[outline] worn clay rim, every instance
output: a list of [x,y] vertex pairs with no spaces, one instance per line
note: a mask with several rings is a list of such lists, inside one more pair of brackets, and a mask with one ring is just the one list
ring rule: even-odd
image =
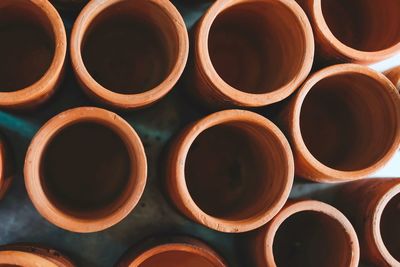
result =
[[83,86],[88,92],[107,104],[120,108],[132,109],[147,106],[157,101],[167,94],[171,90],[178,80],[183,72],[187,61],[189,49],[189,43],[187,30],[183,19],[179,12],[170,1],[160,0],[147,0],[157,6],[169,16],[176,29],[178,48],[178,53],[176,61],[172,69],[168,75],[159,85],[145,92],[136,94],[120,94],[106,88],[99,84],[89,73],[84,64],[81,52],[81,47],[85,33],[95,18],[102,12],[111,6],[118,3],[127,1],[125,0],[110,0],[106,1],[96,0],[92,0],[82,10],[75,22],[72,31],[70,44],[72,65],[76,75]]
[[[359,179],[368,176],[384,166],[392,157],[396,153],[400,143],[400,115],[399,96],[395,87],[384,75],[364,66],[353,64],[340,64],[325,68],[317,72],[310,76],[298,91],[294,98],[293,113],[292,119],[289,123],[289,129],[291,132],[293,144],[295,148],[294,151],[302,156],[307,163],[312,168],[319,172],[323,178],[318,178],[318,181],[330,183],[337,182],[342,182],[350,180]],[[396,136],[394,141],[390,148],[383,157],[369,167],[353,171],[342,171],[331,168],[325,165],[316,159],[308,149],[302,137],[300,123],[300,116],[302,105],[307,94],[317,83],[323,79],[342,74],[347,74],[350,73],[361,74],[371,78],[380,83],[386,89],[387,93],[392,99],[393,109],[396,118]],[[310,179],[315,180],[311,177]]]
[[399,183],[395,185],[386,192],[380,199],[373,211],[372,226],[372,234],[373,240],[380,254],[384,259],[390,266],[399,266],[400,262],[394,258],[388,250],[385,244],[381,235],[380,224],[382,215],[384,210],[389,202],[396,196],[400,194],[400,180]]
[[31,253],[18,251],[4,250],[6,251],[0,251],[0,265],[5,264],[20,266],[29,267],[34,267],[38,266],[47,267],[58,267],[56,264],[49,260],[37,255]]
[[273,0],[281,3],[291,11],[298,20],[299,25],[303,30],[303,36],[305,40],[305,51],[303,59],[303,63],[297,75],[285,85],[271,92],[259,94],[248,93],[235,88],[230,85],[222,79],[213,66],[208,49],[208,39],[210,30],[217,16],[227,9],[235,5],[245,3],[270,2],[269,0],[219,0],[212,5],[204,15],[199,23],[197,39],[195,43],[196,47],[195,51],[197,60],[199,61],[198,65],[201,65],[204,72],[204,77],[209,83],[214,85],[219,94],[222,94],[224,98],[232,99],[236,103],[251,107],[262,106],[274,103],[286,98],[296,90],[307,77],[312,67],[314,55],[314,38],[311,25],[306,15],[302,9],[295,1],[287,0]]
[[54,36],[55,49],[52,62],[49,68],[41,78],[30,86],[11,92],[0,92],[0,107],[9,107],[9,108],[35,104],[40,102],[54,91],[59,79],[63,72],[67,48],[67,39],[64,25],[62,20],[56,9],[53,6],[48,0],[28,0],[32,3],[45,14],[46,14],[50,23]]
[[264,233],[263,240],[264,246],[265,244],[264,258],[269,260],[269,263],[276,265],[273,252],[273,247],[275,236],[279,228],[286,219],[299,212],[310,211],[318,212],[328,216],[338,222],[343,227],[348,239],[348,243],[352,250],[350,265],[347,267],[358,267],[360,255],[360,249],[357,235],[352,225],[346,217],[337,209],[323,202],[312,200],[303,200],[305,201],[300,201],[289,204],[283,208],[273,220],[269,223],[268,227]]
[[[48,121],[38,132],[33,139],[28,149],[25,161],[24,171],[25,183],[29,196],[36,208],[42,216],[52,223],[64,229],[74,232],[86,233],[100,231],[110,227],[117,223],[127,216],[135,207],[144,191],[147,177],[147,163],[144,148],[139,137],[133,128],[124,120],[116,114],[103,109],[91,107],[81,107],[65,111],[57,115]],[[81,121],[90,121],[99,123],[114,130],[124,142],[130,155],[132,162],[136,167],[134,172],[132,172],[126,189],[118,200],[119,207],[111,213],[95,219],[82,219],[67,214],[55,206],[47,197],[41,184],[40,169],[40,163],[45,149],[52,137],[67,126]]]
[[[260,227],[266,223],[274,217],[284,205],[288,198],[294,179],[294,162],[292,152],[289,144],[285,137],[278,127],[267,119],[253,112],[241,110],[226,110],[211,114],[197,122],[185,134],[180,141],[179,145],[176,149],[176,156],[171,163],[173,173],[170,177],[175,185],[178,199],[185,209],[189,216],[193,218],[202,224],[212,229],[223,232],[246,232]],[[260,211],[246,219],[238,220],[230,220],[222,219],[206,214],[195,202],[191,196],[186,183],[185,172],[185,164],[187,156],[191,146],[196,138],[204,131],[214,126],[232,122],[244,122],[253,124],[266,130],[276,137],[287,159],[287,172],[285,188],[280,197],[267,209]]]
[[350,60],[353,62],[366,63],[373,62],[377,62],[387,58],[393,55],[400,50],[400,42],[388,48],[376,51],[371,52],[358,50],[346,45],[339,40],[331,31],[325,20],[322,9],[322,0],[312,0],[312,5],[310,9],[312,17],[315,22],[315,30],[321,35],[333,50],[346,60]]

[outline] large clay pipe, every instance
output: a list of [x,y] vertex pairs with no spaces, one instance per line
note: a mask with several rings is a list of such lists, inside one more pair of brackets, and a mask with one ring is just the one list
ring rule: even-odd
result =
[[396,87],[400,92],[400,65],[389,70],[384,73],[388,78]]
[[294,167],[292,154],[289,144],[280,130],[271,122],[265,118],[253,112],[238,110],[227,110],[212,114],[188,126],[180,135],[172,146],[167,163],[167,186],[169,194],[178,209],[189,218],[212,229],[224,232],[243,232],[252,230],[261,226],[270,220],[282,207],[287,199],[293,183]]
[[281,115],[280,122],[292,146],[296,167],[296,174],[307,179],[319,182],[342,182],[365,177],[383,167],[395,153],[400,143],[400,98],[393,84],[383,75],[373,70],[363,66],[351,64],[335,65],[321,70],[310,76],[293,98]]
[[155,238],[147,240],[139,245],[128,250],[121,258],[116,265],[116,267],[133,267],[137,266],[146,267],[184,267],[188,266],[193,267],[226,267],[228,266],[224,259],[220,256],[211,248],[206,244],[201,241],[187,237],[172,237],[174,238],[160,239]]
[[343,189],[337,197],[337,207],[346,214],[354,226],[359,236],[361,247],[361,259],[377,265],[374,266],[400,266],[400,227],[400,178],[390,179],[378,178],[380,179],[368,179],[351,183],[345,185]]
[[40,129],[31,142],[26,156],[24,172],[27,191],[34,205],[41,215],[52,223],[62,228],[75,232],[93,232],[103,230],[117,223],[127,216],[134,208],[138,202],[144,190],[147,173],[147,166],[145,152],[140,139],[132,127],[124,120],[116,114],[103,109],[87,107],[82,107],[66,111],[52,118]]
[[1,24],[0,34],[0,107],[11,109],[25,109],[34,107],[46,101],[55,91],[63,75],[64,65],[67,47],[66,35],[64,25],[59,15],[54,7],[46,0],[2,0],[0,3],[0,26]]
[[4,197],[12,182],[15,172],[14,164],[14,160],[11,155],[10,153],[10,149],[8,146],[8,144],[5,139],[1,134],[0,136],[0,200]]
[[193,52],[191,65],[187,87],[191,89],[194,94],[210,106],[219,108],[236,106],[251,107],[262,106],[277,102],[289,96],[306,78],[310,71],[313,62],[314,48],[314,41],[311,27],[304,12],[295,1],[287,0],[259,0],[255,1],[241,0],[221,0],[215,2],[200,20],[194,31]]
[[305,200],[307,201],[296,201],[288,203],[265,227],[259,230],[251,248],[254,256],[255,266],[262,267],[266,266],[271,267],[281,266],[290,267],[304,266],[311,267],[358,267],[360,252],[357,236],[353,227],[344,215],[339,211],[330,205],[317,201]]
[[140,108],[151,104],[159,100],[171,90],[183,72],[187,59],[189,47],[187,31],[182,17],[170,1],[160,0],[135,1],[125,0],[110,0],[108,1],[90,1],[81,12],[74,24],[71,36],[71,52],[72,64],[79,83],[88,94],[96,100],[116,108],[127,109]]
[[306,12],[313,27],[316,45],[316,50],[319,60],[327,62],[337,62],[370,63],[379,61],[389,57],[396,53],[400,50],[400,2],[397,0],[382,0],[378,4],[372,1],[358,0],[296,0]]

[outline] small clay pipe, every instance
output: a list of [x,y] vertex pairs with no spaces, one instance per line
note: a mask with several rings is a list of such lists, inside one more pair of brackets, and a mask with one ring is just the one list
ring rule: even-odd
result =
[[361,246],[361,258],[366,261],[375,264],[375,266],[400,266],[400,227],[400,178],[390,179],[367,179],[347,184],[343,188],[336,198],[338,207],[349,219],[357,231]]
[[391,0],[381,1],[378,6],[375,2],[360,0],[354,0],[350,1],[346,0],[329,1],[321,0],[297,0],[307,14],[313,28],[316,45],[316,52],[318,56],[318,61],[324,61],[324,63],[334,63],[349,62],[366,64],[376,62],[388,58],[396,53],[400,51],[400,2],[397,0]]
[[119,222],[133,210],[142,194],[146,183],[147,167],[145,152],[142,143],[133,128],[124,120],[116,114],[103,109],[88,107],[80,107],[63,112],[49,120],[38,132],[33,139],[26,155],[24,172],[27,191],[34,205],[41,215],[53,224],[70,231],[83,233],[103,230]]
[[384,73],[389,80],[394,84],[399,91],[400,91],[400,66],[398,66],[389,70]]
[[383,167],[395,153],[400,143],[400,98],[393,84],[383,75],[373,70],[363,66],[351,64],[343,64],[328,67],[317,72],[309,77],[281,114],[280,123],[291,143],[294,155],[297,175],[318,182],[340,182],[363,178]]
[[67,47],[66,35],[63,22],[56,10],[48,0],[1,0],[0,5],[0,41],[0,108],[17,109],[28,109],[36,106],[47,100],[55,91],[61,80],[63,73]]
[[174,238],[162,239],[151,239],[146,241],[140,245],[129,250],[123,255],[116,265],[116,267],[134,267],[136,266],[147,267],[226,267],[229,265],[210,247],[201,241],[187,237],[172,237]]
[[[74,267],[76,266],[69,258],[57,251],[53,249],[40,245],[36,244],[24,243],[19,243],[15,244],[12,244],[0,246],[0,255],[1,251],[5,251],[24,252],[41,257],[43,259],[50,261],[58,267]],[[36,266],[42,266],[40,265],[33,265]],[[27,265],[22,265],[25,266]]]
[[147,106],[159,100],[169,92],[177,82],[183,71],[187,60],[189,47],[188,36],[183,18],[178,11],[170,1],[160,0],[135,1],[123,0],[110,0],[108,1],[90,1],[83,9],[75,22],[71,36],[71,54],[72,64],[78,81],[83,89],[94,99],[110,106],[122,109],[132,109]]
[[330,205],[317,201],[306,200],[304,201],[294,201],[286,204],[285,206],[264,228],[260,229],[252,244],[252,250],[256,266],[262,267],[266,266],[271,267],[281,266],[290,267],[304,266],[311,267],[357,267],[359,262],[360,250],[356,233],[353,227],[345,216],[339,211]]
[[219,108],[236,106],[251,107],[265,106],[282,100],[294,92],[306,78],[312,67],[314,52],[314,41],[311,27],[305,14],[298,4],[294,1],[288,0],[278,0],[274,1],[266,0],[251,1],[243,0],[221,0],[215,2],[202,17],[194,31],[193,54],[187,87],[192,89],[194,94],[210,106]]
[[188,126],[175,141],[171,149],[167,163],[167,186],[169,194],[178,209],[188,217],[197,222],[212,229],[223,232],[243,232],[255,229],[265,224],[281,209],[287,199],[293,183],[294,167],[292,154],[289,144],[280,130],[269,120],[253,112],[238,110],[224,110],[210,115]]
[[2,135],[0,135],[0,200],[4,197],[12,182],[15,172],[14,163],[14,159],[11,157],[8,145]]

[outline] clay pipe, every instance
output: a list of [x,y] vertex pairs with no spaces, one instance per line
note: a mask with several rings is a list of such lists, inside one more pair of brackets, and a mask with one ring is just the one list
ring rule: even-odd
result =
[[187,31],[182,17],[171,1],[159,0],[138,1],[118,0],[110,0],[108,1],[90,1],[81,12],[74,24],[71,36],[71,56],[73,68],[79,83],[87,94],[99,102],[116,108],[125,109],[143,108],[159,100],[171,90],[181,76],[187,60],[189,47]]
[[362,260],[381,266],[400,266],[400,232],[399,228],[400,220],[400,178],[389,179],[379,178],[377,179],[367,179],[347,184],[343,188],[337,196],[337,207],[348,216],[349,219],[354,226],[359,236],[361,247],[361,256]]
[[193,52],[190,69],[188,73],[188,89],[203,102],[214,108],[221,108],[237,106],[248,107],[256,107],[268,105],[282,100],[294,92],[306,78],[311,69],[314,53],[314,41],[311,27],[305,14],[298,4],[294,1],[288,0],[278,0],[274,1],[266,0],[253,1],[241,0],[221,0],[214,3],[199,21],[193,33]]
[[14,160],[14,159],[11,154],[9,146],[5,139],[1,134],[0,137],[0,200],[3,198],[11,185],[15,173]]
[[335,1],[313,0],[297,0],[307,14],[313,28],[315,38],[317,61],[324,64],[331,63],[342,63],[346,62],[367,64],[379,61],[388,58],[396,53],[400,51],[400,2],[396,0],[389,0],[382,2],[378,5],[372,2],[361,0],[350,1],[344,0]]
[[281,266],[290,267],[302,266],[315,267],[357,267],[359,262],[360,250],[356,233],[353,227],[348,220],[340,211],[329,205],[319,201],[307,200],[302,201],[290,201],[285,206],[269,223],[257,232],[251,246],[254,260],[256,266],[262,267],[266,266],[271,267]]
[[351,64],[344,64],[328,67],[317,72],[310,76],[283,111],[280,118],[280,123],[292,146],[294,155],[297,175],[318,182],[341,182],[353,180],[365,177],[383,167],[395,153],[400,143],[400,98],[393,84],[383,75],[373,70],[363,66]]
[[48,0],[24,0],[20,1],[10,0],[2,0],[0,3],[0,25],[2,25],[0,32],[0,108],[15,109],[30,109],[46,101],[49,97],[53,95],[63,76],[67,45],[66,36],[64,25],[59,15],[56,10]]
[[177,267],[181,266],[202,267],[226,267],[228,266],[224,259],[215,252],[211,247],[199,240],[189,237],[171,237],[169,238],[161,238],[163,239],[154,238],[146,240],[140,244],[130,249],[123,255],[115,266],[118,267],[132,267],[136,266],[147,267]]
[[88,107],[81,107],[62,112],[47,122],[38,132],[33,139],[27,151],[24,170],[25,182],[28,194],[34,205],[41,215],[50,222],[66,230],[83,233],[100,231],[112,226],[127,216],[135,207],[143,193],[146,181],[147,169],[146,157],[142,143],[135,131],[128,123],[116,114],[103,109]]
[[188,126],[178,137],[172,147],[166,164],[167,188],[172,201],[181,212],[194,221],[212,229],[223,232],[244,232],[258,228],[270,220],[282,207],[287,199],[293,183],[294,167],[291,149],[286,139],[280,130],[269,120],[253,112],[238,110],[224,110],[210,115]]
[[384,73],[389,80],[390,80],[396,87],[400,92],[400,65],[389,70]]

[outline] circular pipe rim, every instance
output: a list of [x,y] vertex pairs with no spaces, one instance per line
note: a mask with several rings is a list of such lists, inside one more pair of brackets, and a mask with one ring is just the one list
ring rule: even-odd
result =
[[0,265],[5,264],[13,265],[17,266],[34,267],[38,266],[51,267],[58,267],[57,264],[56,264],[49,260],[38,255],[26,252],[9,250],[3,250],[5,251],[0,251]]

